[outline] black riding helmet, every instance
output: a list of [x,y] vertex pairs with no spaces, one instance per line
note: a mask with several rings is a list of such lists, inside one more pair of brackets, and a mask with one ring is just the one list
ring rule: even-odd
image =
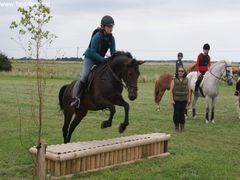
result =
[[181,52],[180,51],[177,55],[177,57],[183,57],[183,53]]
[[206,50],[210,50],[210,45],[208,44],[204,44],[203,49]]
[[107,15],[105,15],[101,20],[101,26],[113,26],[114,24],[114,20],[111,16]]

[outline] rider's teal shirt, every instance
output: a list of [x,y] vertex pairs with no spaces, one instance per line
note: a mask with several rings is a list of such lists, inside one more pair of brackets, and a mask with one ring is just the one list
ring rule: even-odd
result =
[[[100,50],[101,40],[100,33],[98,32],[92,37],[91,42],[91,46],[88,48],[87,49],[84,54],[85,56],[85,57],[97,62],[103,62],[104,60],[104,56],[106,55],[102,56],[97,51],[99,48]],[[108,41],[110,37],[112,40],[111,45],[109,49],[110,49],[110,51],[111,55],[116,52],[115,45],[115,41],[114,36],[110,36],[106,34],[105,34],[103,38]]]

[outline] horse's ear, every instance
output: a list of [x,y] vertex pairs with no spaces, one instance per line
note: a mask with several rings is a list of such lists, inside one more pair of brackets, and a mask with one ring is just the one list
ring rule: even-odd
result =
[[141,65],[147,61],[140,60],[136,62],[138,63],[136,64]]

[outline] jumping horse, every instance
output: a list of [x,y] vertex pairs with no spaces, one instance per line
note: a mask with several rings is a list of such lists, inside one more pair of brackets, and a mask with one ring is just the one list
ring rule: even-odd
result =
[[72,94],[73,88],[76,82],[77,81],[73,81],[72,83],[62,86],[59,92],[59,102],[60,108],[63,112],[64,116],[64,124],[62,129],[64,141],[64,143],[70,142],[71,136],[74,130],[80,122],[87,114],[89,110],[97,111],[100,110],[108,109],[110,112],[109,118],[101,123],[101,128],[111,127],[113,117],[116,111],[115,105],[123,106],[125,111],[125,115],[124,122],[119,125],[119,132],[122,133],[126,128],[129,124],[129,104],[123,99],[122,92],[125,86],[128,92],[128,96],[129,100],[134,101],[137,97],[137,81],[140,74],[139,70],[139,66],[145,62],[143,61],[138,61],[132,57],[132,55],[128,52],[123,52],[121,51],[116,53],[109,57],[107,62],[100,65],[92,71],[90,73],[88,79],[88,87],[85,92],[81,100],[80,108],[76,109],[69,104],[73,101]]
[[[228,85],[232,85],[233,81],[233,79],[231,63],[227,62],[223,60],[212,65],[209,69],[205,74],[201,84],[202,92],[203,90],[203,94],[202,96],[200,92],[197,96],[194,95],[192,106],[193,118],[196,118],[196,103],[198,99],[198,97],[202,97],[205,96],[205,122],[208,123],[209,121],[209,102],[211,102],[211,119],[210,119],[212,123],[215,123],[214,117],[214,113],[216,101],[216,99],[219,93],[219,80],[224,79]],[[191,88],[191,92],[193,92],[195,88],[195,83],[197,79],[197,72],[190,72],[187,76],[187,77],[189,81],[189,87]]]

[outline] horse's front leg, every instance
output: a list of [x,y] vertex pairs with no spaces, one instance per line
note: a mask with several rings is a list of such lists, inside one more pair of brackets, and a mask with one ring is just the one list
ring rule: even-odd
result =
[[114,102],[116,105],[123,106],[125,111],[125,115],[124,122],[119,125],[119,132],[122,133],[124,132],[126,128],[129,124],[129,104],[125,101],[124,100],[122,96],[119,96],[115,102]]
[[124,104],[123,104],[125,112],[125,117],[124,122],[119,125],[119,132],[122,133],[124,132],[126,128],[129,124],[129,104],[128,103],[124,101]]
[[212,103],[211,116],[211,121],[214,125],[215,122],[214,117],[215,106],[216,102],[216,98],[212,98]]
[[196,96],[194,96],[192,104],[192,115],[195,120],[196,117],[196,103],[198,99],[198,97]]
[[101,125],[102,130],[104,128],[111,127],[112,125],[112,120],[114,115],[116,111],[115,106],[113,104],[109,103],[110,104],[106,105],[110,112],[110,114],[108,120],[103,121]]

